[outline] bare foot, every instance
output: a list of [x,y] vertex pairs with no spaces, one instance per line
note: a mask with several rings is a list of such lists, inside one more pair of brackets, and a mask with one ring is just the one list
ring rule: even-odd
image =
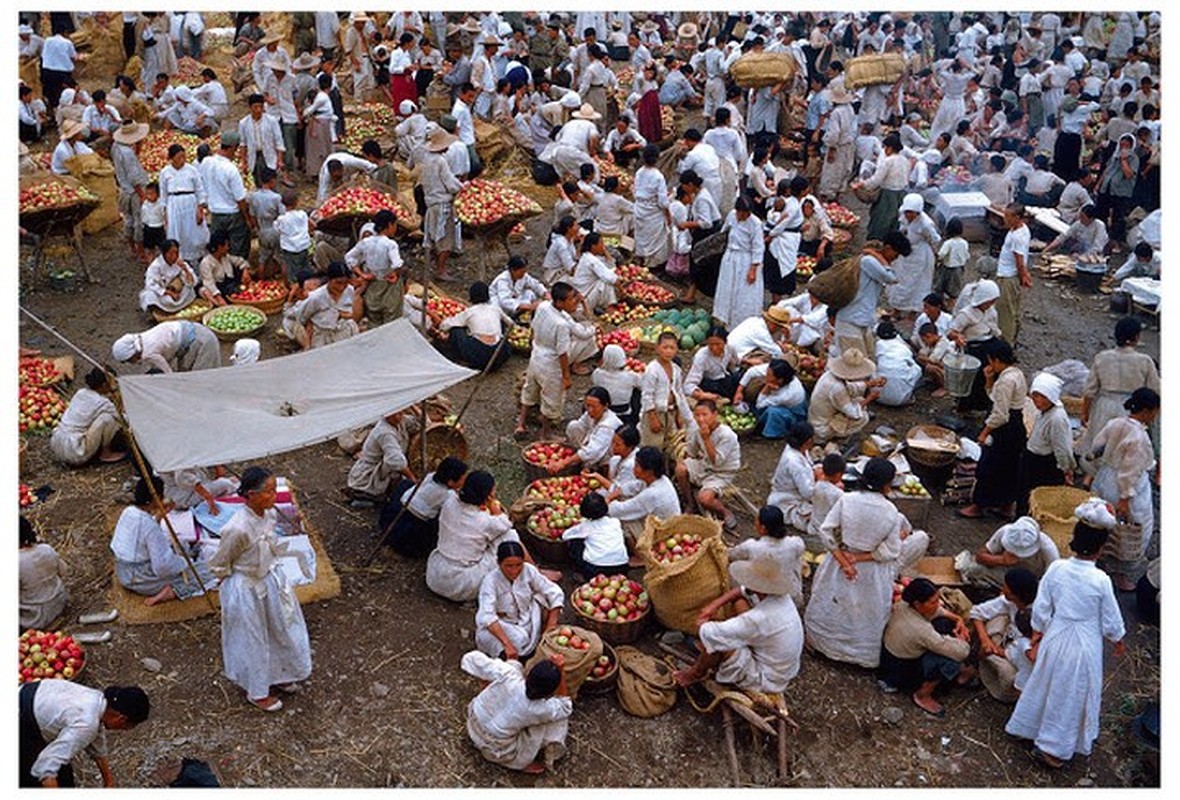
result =
[[914,704],[930,715],[941,718],[945,716],[945,710],[942,705],[929,696],[924,696],[917,694],[911,695]]
[[532,762],[521,770],[524,774],[533,775],[542,775],[546,770],[545,764],[538,762]]
[[157,604],[177,599],[175,592],[171,586],[167,586],[155,595],[144,600],[144,606],[153,606]]
[[691,667],[687,669],[674,672],[674,679],[679,686],[683,687],[687,687],[701,681],[703,677],[695,667]]
[[944,388],[940,388],[932,391],[932,397],[936,398],[940,398],[944,397],[948,395],[948,391]]
[[584,363],[578,363],[571,367],[572,375],[585,376],[592,374],[592,367]]

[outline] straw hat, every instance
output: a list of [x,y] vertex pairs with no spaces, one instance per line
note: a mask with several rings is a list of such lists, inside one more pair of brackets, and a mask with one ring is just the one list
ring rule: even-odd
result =
[[839,357],[828,361],[828,370],[836,377],[843,380],[854,381],[865,380],[872,376],[876,368],[874,362],[866,357],[863,352],[856,348],[851,348]]
[[580,108],[571,115],[573,118],[593,121],[601,119],[602,115],[596,111],[594,109],[589,103],[583,103]]
[[302,71],[314,69],[321,64],[321,59],[312,55],[307,52],[303,52],[292,62],[291,67],[292,71]]
[[477,20],[470,18],[466,18],[459,26],[459,30],[469,33],[478,33],[482,30]]
[[479,43],[483,46],[493,46],[498,47],[503,45],[503,42],[494,34],[487,34],[479,39]]
[[276,44],[282,42],[282,35],[276,32],[272,32],[265,35],[259,42],[259,47],[264,47],[270,44]]
[[791,315],[787,310],[776,305],[773,305],[763,313],[764,319],[769,322],[784,326],[790,325]]
[[61,124],[60,135],[62,139],[68,139],[85,131],[87,126],[79,120],[66,120]]
[[1020,558],[1030,558],[1038,552],[1040,545],[1040,529],[1037,523],[1032,517],[1024,516],[1000,528],[1000,543],[1004,550],[1010,552]]
[[843,85],[838,86],[830,92],[829,99],[834,105],[847,104],[852,102],[854,98],[849,94]]
[[1059,406],[1063,405],[1060,399],[1063,384],[1061,379],[1047,372],[1041,372],[1036,375],[1033,380],[1029,389],[1030,394],[1035,392],[1042,395],[1054,405]]
[[148,134],[150,130],[150,126],[146,123],[138,123],[131,119],[123,121],[118,129],[114,132],[112,137],[115,142],[126,145],[132,145],[144,139]]
[[356,12],[352,12],[349,17],[350,23],[363,22],[368,22],[371,20],[364,11],[360,11]]
[[730,564],[729,569],[731,578],[746,589],[766,595],[787,595],[791,590],[791,578],[777,559],[762,559],[738,561]]
[[1004,657],[993,655],[980,659],[978,667],[980,680],[990,695],[998,701],[1009,704],[1013,703],[1019,698],[1019,693],[1012,687],[1011,674],[1015,671],[1011,663]]
[[685,22],[678,27],[677,32],[677,37],[684,39],[690,39],[698,37],[698,29],[696,24],[691,22]]
[[457,141],[457,137],[443,129],[439,129],[431,134],[427,140],[427,147],[429,151],[437,153],[446,151],[453,142]]
[[659,31],[659,24],[652,20],[647,20],[649,21],[644,22],[641,28],[642,31],[648,33],[654,33]]

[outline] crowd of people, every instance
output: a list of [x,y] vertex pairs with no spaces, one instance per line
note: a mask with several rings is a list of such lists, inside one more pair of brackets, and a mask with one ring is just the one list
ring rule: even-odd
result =
[[[401,13],[294,12],[288,35],[263,28],[259,13],[237,13],[229,44],[242,67],[231,94],[209,68],[196,89],[177,81],[177,56],[201,60],[209,33],[201,13],[122,14],[122,46],[143,68],[85,92],[75,79],[74,14],[22,15],[19,53],[40,86],[21,85],[22,173],[38,171],[28,152],[53,144],[47,170],[65,176],[75,155],[110,157],[127,254],[145,270],[138,305],[145,314],[176,315],[201,298],[214,307],[256,280],[279,280],[286,293],[280,328],[295,350],[325,347],[406,316],[450,357],[482,371],[505,364],[509,331],[528,325],[532,351],[511,408],[518,440],[566,438],[575,454],[547,466],[552,475],[579,471],[601,487],[580,501],[581,522],[564,533],[577,581],[641,567],[635,546],[648,520],[695,512],[739,531],[743,443],[719,413],[728,405],[755,416],[757,436],[784,443],[750,539],[729,549],[731,590],[703,601],[693,662],[675,674],[682,687],[710,678],[756,693],[786,692],[807,652],[872,670],[883,692],[906,692],[921,711],[943,717],[942,693],[977,681],[1014,709],[1005,729],[1049,769],[1090,753],[1099,731],[1104,639],[1121,655],[1125,630],[1115,591],[1136,591],[1145,606],[1157,602],[1159,560],[1147,561],[1155,530],[1160,384],[1155,361],[1136,350],[1143,324],[1131,315],[1117,321],[1113,348],[1097,353],[1080,387],[1080,428],[1065,409],[1066,380],[1050,368],[1028,375],[1021,363],[1022,297],[1033,284],[1036,252],[1106,258],[1126,254],[1111,279],[1159,278],[1159,14],[957,13]],[[497,497],[497,477],[454,456],[417,475],[407,454],[419,415],[410,407],[374,420],[346,480],[354,509],[379,508],[378,529],[396,553],[423,560],[427,589],[476,613],[472,647],[460,667],[485,684],[467,708],[468,735],[487,760],[535,775],[562,758],[572,706],[560,655],[524,668],[567,604],[562,573],[540,568]],[[313,671],[307,626],[279,560],[292,553],[276,530],[276,476],[257,465],[231,479],[220,467],[142,476],[110,542],[118,582],[153,606],[220,589],[223,669],[256,708],[274,713]],[[958,515],[1001,522],[984,544],[957,560],[964,581],[998,596],[957,614],[916,567],[932,542],[890,499],[898,469],[889,458],[845,463],[876,415],[953,389],[964,423],[963,458],[976,462],[971,500]],[[487,125],[529,157],[535,183],[557,188],[539,265],[514,254],[492,280],[469,283],[465,310],[445,317],[409,287],[411,263],[426,264],[435,284],[456,283],[467,262],[454,197],[493,166],[479,155]],[[95,744],[102,728],[128,728],[148,718],[148,697],[136,687],[95,690],[51,680],[21,688],[22,785],[67,785],[69,759],[89,747],[108,785],[114,781]],[[661,332],[640,372],[616,343],[599,348],[599,317],[620,300],[621,265],[633,263],[682,287],[681,306],[712,304],[704,344],[689,356],[678,332]],[[73,467],[127,457],[108,375],[96,369],[72,400],[50,443],[54,459]],[[162,373],[221,367],[216,335],[195,320],[174,319],[117,338],[110,351],[115,361]],[[353,238],[319,230],[313,211],[360,175],[395,189],[408,172],[422,220],[421,249],[409,244],[392,208],[379,211]],[[48,625],[63,612],[67,595],[56,553],[21,519],[21,628]],[[216,507],[230,493],[243,498],[210,560],[178,551],[159,521],[171,508]],[[1066,554],[1030,516],[1030,494],[1040,486],[1087,487]],[[195,165],[178,143],[156,176],[140,163],[142,141],[164,128],[208,138]],[[742,88],[730,71],[746,53],[784,53],[794,66],[773,86]],[[347,152],[348,104],[385,104],[392,148],[367,139]],[[869,206],[851,262],[840,262],[831,202],[855,197]],[[860,84],[847,77],[859,57],[896,53],[906,66],[892,82]],[[805,258],[817,275],[848,273],[855,289],[839,304],[806,283]],[[941,212],[942,195],[973,189],[988,199],[977,220]],[[949,384],[947,360],[961,352],[980,361],[969,393]],[[1112,532],[1139,530],[1138,551],[1116,562],[1103,549]],[[968,244],[966,225],[994,246],[993,269]],[[235,365],[258,360],[259,343],[245,338],[234,347]],[[825,554],[804,593],[803,552]],[[590,385],[571,398],[575,375]],[[674,136],[666,112],[686,126]]]

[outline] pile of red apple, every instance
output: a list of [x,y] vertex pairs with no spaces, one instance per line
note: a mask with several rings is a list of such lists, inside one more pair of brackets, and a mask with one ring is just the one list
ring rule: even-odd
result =
[[559,442],[535,442],[524,448],[522,454],[525,460],[532,464],[543,467],[567,459],[577,451],[572,446]]
[[375,102],[364,103],[357,107],[356,114],[359,116],[367,117],[379,125],[392,126],[396,125],[399,121],[395,110],[389,105],[385,103]]
[[565,531],[582,522],[580,510],[575,506],[565,506],[564,508],[548,507],[537,510],[529,518],[527,522],[527,528],[534,535],[540,538],[555,541],[560,540]]
[[814,257],[805,255],[798,255],[796,259],[796,272],[798,277],[805,278],[813,277],[816,260]]
[[98,201],[98,197],[84,187],[74,187],[55,180],[47,180],[20,190],[19,197],[19,214],[28,214],[49,209],[59,209],[68,208],[86,202]]
[[613,176],[618,178],[619,184],[619,193],[625,196],[631,194],[633,186],[634,178],[629,171],[621,169],[618,165],[604,159],[597,159],[596,157],[595,162],[598,168],[599,178],[599,183],[604,182],[607,177]]
[[60,381],[63,377],[51,360],[36,357],[21,359],[19,366],[19,385],[40,387],[49,386]]
[[230,302],[244,304],[272,302],[285,297],[287,290],[282,280],[254,280],[249,285],[244,287],[238,292],[230,296]]
[[432,294],[427,302],[427,312],[432,315],[437,314],[441,319],[445,319],[463,312],[468,307],[462,302],[450,297],[436,295]]
[[817,380],[825,372],[827,360],[825,356],[816,356],[808,349],[791,346],[787,349],[793,349],[797,357],[796,372],[802,379]]
[[482,179],[476,179],[469,182],[455,197],[455,214],[463,224],[478,227],[490,226],[506,217],[530,216],[541,213],[542,209],[540,205],[526,195],[499,182]]
[[386,128],[377,122],[362,118],[350,118],[348,122],[346,135],[341,144],[343,150],[354,153],[360,153],[365,141],[378,138],[386,135]]
[[183,133],[173,129],[151,132],[142,142],[138,154],[141,165],[151,178],[155,179],[160,171],[170,163],[167,154],[169,147],[173,144],[179,144],[185,149],[187,162],[196,165],[196,150],[202,142],[200,138],[194,135]]
[[615,662],[610,656],[610,651],[604,649],[604,654],[598,658],[587,679],[599,681],[610,675],[616,668]]
[[967,167],[960,165],[948,165],[939,170],[937,175],[933,182],[940,185],[953,184],[964,185],[970,183],[974,180],[974,176]]
[[615,270],[619,280],[623,282],[640,281],[653,281],[654,277],[649,269],[645,266],[634,264],[624,264],[616,267]]
[[642,304],[633,304],[625,301],[609,306],[599,318],[605,324],[618,325],[635,320],[648,319],[656,309],[648,307]]
[[589,650],[591,646],[590,642],[585,639],[569,626],[563,626],[557,629],[557,633],[552,642],[559,647],[568,648],[574,650]]
[[620,574],[608,577],[600,574],[596,576],[589,582],[575,589],[571,596],[571,603],[576,612],[584,616],[601,621],[622,623],[637,620],[647,612],[650,606],[648,595],[641,584]]
[[674,534],[656,543],[653,549],[652,555],[657,562],[666,563],[677,562],[685,558],[690,557],[699,551],[703,543],[702,537],[691,533]]
[[633,281],[623,286],[623,295],[644,304],[655,305],[662,305],[672,302],[677,297],[674,292],[658,284],[639,281]]
[[81,670],[86,662],[83,650],[71,636],[63,635],[61,631],[51,632],[29,630],[20,635],[18,650],[19,683],[26,683],[43,679],[60,679],[72,680]]
[[835,227],[851,228],[856,226],[860,221],[860,217],[849,209],[835,202],[823,203],[824,210],[828,216],[830,224]]
[[51,389],[32,386],[19,386],[19,429],[21,433],[30,432],[38,433],[51,431],[57,424],[65,410],[66,406],[56,392]]
[[530,353],[532,344],[532,332],[530,327],[521,326],[517,325],[510,329],[507,335],[509,345],[516,351],[520,353]]
[[172,76],[176,82],[194,88],[202,86],[204,82],[202,71],[207,67],[188,56],[181,56],[176,63],[176,70]]
[[625,369],[641,374],[643,374],[646,370],[646,363],[637,358],[627,358],[625,365]]
[[19,504],[21,508],[27,507],[35,504],[38,500],[28,485],[21,483],[19,485]]
[[410,213],[394,198],[386,193],[369,188],[356,186],[339,191],[327,200],[311,215],[315,221],[332,219],[341,216],[358,216],[370,218],[382,210],[391,210],[396,216],[398,225],[409,225]]
[[600,351],[609,345],[617,345],[622,348],[627,355],[632,356],[639,352],[640,343],[628,330],[619,329],[605,333],[600,331],[597,336],[597,341]]
[[533,481],[526,490],[525,495],[527,499],[549,501],[551,505],[559,509],[569,507],[577,507],[585,495],[594,490],[600,488],[600,482],[592,478],[588,479],[580,475],[544,478]]

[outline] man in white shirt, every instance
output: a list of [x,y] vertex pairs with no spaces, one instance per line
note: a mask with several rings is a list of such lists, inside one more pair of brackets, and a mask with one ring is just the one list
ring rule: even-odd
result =
[[1062,192],[1057,205],[1057,209],[1062,221],[1071,224],[1076,220],[1082,208],[1095,202],[1091,193],[1097,181],[1098,173],[1095,169],[1088,169],[1080,172],[1077,178],[1066,185]]
[[378,166],[366,158],[355,156],[350,153],[333,153],[325,160],[318,177],[318,183],[316,205],[321,205],[329,196],[333,190],[343,184],[346,174],[352,172],[363,171],[368,174],[376,170]]
[[239,121],[238,132],[240,143],[239,158],[244,161],[248,172],[253,176],[255,186],[262,186],[261,169],[267,167],[281,174],[284,186],[294,186],[287,174],[285,154],[286,147],[278,120],[264,113],[265,101],[262,94],[252,94],[248,99],[250,113]]
[[479,160],[475,151],[475,142],[474,121],[472,109],[477,95],[477,88],[469,82],[463,84],[459,89],[459,93],[450,112],[455,121],[456,127],[455,133],[462,144],[467,147],[471,161],[473,174],[478,171]]
[[529,410],[539,406],[541,417],[541,439],[549,439],[552,427],[560,424],[564,410],[566,394],[572,384],[570,369],[572,313],[580,303],[580,295],[569,283],[559,282],[553,285],[551,301],[544,301],[537,308],[532,324],[533,344],[525,379],[520,396],[520,412],[514,435],[521,437],[527,434],[526,426]]
[[109,149],[113,132],[119,128],[122,122],[118,111],[106,103],[106,92],[99,88],[93,95],[93,104],[83,110],[82,121],[90,131],[86,141],[102,152]]
[[1032,284],[1029,262],[1030,231],[1024,220],[1025,210],[1021,204],[1013,204],[1004,209],[1004,222],[1008,230],[997,263],[996,280],[1001,292],[996,308],[1002,338],[1015,347],[1020,327],[1021,297],[1023,289],[1030,288]]
[[226,119],[229,112],[230,104],[225,89],[217,79],[216,72],[209,68],[205,68],[202,72],[202,85],[194,89],[194,96],[197,100],[210,108],[213,112],[214,119],[219,123]]
[[[295,168],[296,159],[299,116],[296,99],[297,90],[294,78],[289,72],[289,64],[279,59],[272,59],[268,65],[271,74],[264,78],[261,90],[266,100],[267,114],[278,119],[284,144],[284,154],[285,166],[288,173]],[[264,57],[261,52],[257,57]]]
[[364,287],[365,313],[373,327],[395,320],[403,315],[405,296],[405,283],[401,274],[405,265],[398,246],[393,237],[396,233],[396,218],[392,211],[384,208],[372,218],[376,234],[359,241],[345,256],[345,262],[365,283]]
[[504,312],[513,317],[534,311],[539,303],[548,297],[548,291],[542,282],[527,273],[527,260],[522,255],[512,255],[509,260],[506,269],[496,276],[489,288],[490,297]]
[[191,88],[183,85],[175,88],[173,105],[156,116],[163,119],[165,129],[174,128],[186,133],[203,137],[207,136],[218,129],[211,108],[196,100]]
[[237,165],[232,159],[240,144],[239,134],[233,130],[221,134],[219,151],[204,160],[200,166],[205,185],[208,207],[210,214],[209,232],[211,236],[218,231],[224,231],[229,239],[231,254],[248,259],[251,243],[250,230],[255,227],[247,205],[245,186]]
[[41,78],[44,97],[51,111],[56,109],[66,78],[72,78],[78,54],[70,38],[59,32],[44,41],[41,51]]

